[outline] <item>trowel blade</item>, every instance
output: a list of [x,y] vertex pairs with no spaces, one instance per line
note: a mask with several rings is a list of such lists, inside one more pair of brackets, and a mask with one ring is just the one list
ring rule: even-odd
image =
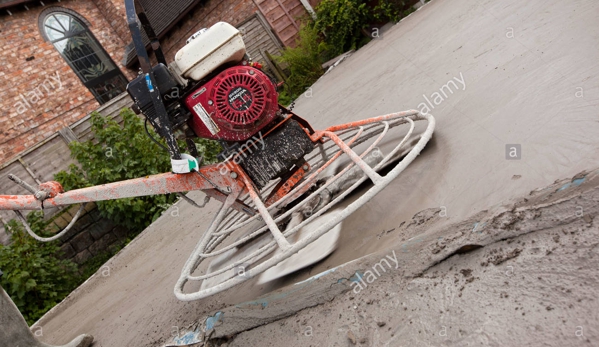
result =
[[[315,263],[323,259],[332,253],[338,247],[338,241],[343,223],[340,222],[319,238],[295,254],[281,262],[275,266],[262,273],[257,284],[262,284],[282,277],[292,273]],[[299,234],[296,239],[300,240],[308,235],[308,233],[314,230],[331,219],[336,217],[343,209],[335,209],[317,218],[303,227],[298,232]],[[273,257],[283,251],[277,250]]]

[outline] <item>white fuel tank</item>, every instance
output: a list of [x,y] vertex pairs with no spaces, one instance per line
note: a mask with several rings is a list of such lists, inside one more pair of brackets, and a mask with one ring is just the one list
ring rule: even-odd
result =
[[205,31],[198,32],[191,37],[187,44],[178,51],[175,57],[175,61],[181,72],[183,78],[199,81],[220,66],[226,63],[236,63],[242,61],[246,51],[245,45],[242,39],[242,35],[236,28],[229,24],[224,22],[218,22]]

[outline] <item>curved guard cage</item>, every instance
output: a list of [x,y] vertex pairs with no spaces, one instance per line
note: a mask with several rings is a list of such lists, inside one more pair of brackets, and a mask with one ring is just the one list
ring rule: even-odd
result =
[[[182,301],[197,300],[217,293],[258,275],[288,258],[319,238],[371,199],[401,173],[419,154],[434,133],[435,121],[431,115],[423,115],[416,111],[407,111],[330,128],[313,134],[312,140],[318,143],[314,151],[306,157],[306,161],[310,170],[304,174],[303,180],[280,199],[268,206],[266,198],[277,182],[273,182],[259,192],[244,173],[241,177],[245,187],[235,187],[224,202],[209,228],[204,234],[186,263],[175,288],[175,296]],[[342,211],[314,230],[297,239],[298,231],[331,209],[367,180],[373,183],[371,187]],[[407,124],[408,130],[390,146],[388,138],[392,129]],[[253,216],[233,208],[235,201],[240,201],[245,205],[259,212]],[[414,138],[415,121],[424,121],[428,123],[423,133]],[[200,290],[190,292],[185,290],[186,284],[193,281],[201,282]],[[391,169],[384,177],[377,172],[390,165]],[[383,152],[380,147],[387,144],[388,150]]]

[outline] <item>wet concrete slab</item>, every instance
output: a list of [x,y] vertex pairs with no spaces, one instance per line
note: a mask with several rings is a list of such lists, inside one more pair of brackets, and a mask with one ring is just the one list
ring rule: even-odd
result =
[[[599,125],[597,121],[599,92],[599,38],[596,34],[599,3],[591,1],[433,0],[348,58],[314,85],[308,97],[299,98],[295,111],[318,128],[403,110],[429,107],[437,122],[435,136],[424,151],[396,181],[344,222],[339,249],[322,262],[288,278],[260,286],[250,281],[223,293],[201,301],[186,303],[175,300],[173,288],[183,264],[218,208],[213,202],[199,214],[195,208],[180,202],[109,262],[104,270],[88,281],[38,323],[44,330],[43,342],[56,343],[81,333],[94,334],[97,346],[160,346],[179,329],[227,307],[254,300],[259,296],[369,254],[386,250],[415,240],[426,229],[408,228],[419,211],[434,211],[438,229],[467,219],[478,212],[523,196],[560,178],[571,177],[599,160]],[[506,158],[506,145],[520,150],[518,159]],[[413,296],[414,303],[426,306],[427,298]],[[192,193],[201,202],[202,193]],[[416,335],[406,323],[403,328]]]
[[[595,346],[599,337],[598,309],[599,275],[595,265],[598,252],[599,174],[597,170],[555,184],[521,198],[515,202],[478,213],[463,221],[439,229],[439,215],[433,215],[421,224],[410,227],[422,231],[418,236],[404,243],[365,257],[353,265],[362,275],[359,281],[351,283],[351,290],[329,302],[300,311],[285,318],[215,340],[221,346],[354,346],[576,346]],[[222,326],[215,328],[216,336],[230,328],[225,318]],[[328,276],[328,283],[334,283],[336,277]]]

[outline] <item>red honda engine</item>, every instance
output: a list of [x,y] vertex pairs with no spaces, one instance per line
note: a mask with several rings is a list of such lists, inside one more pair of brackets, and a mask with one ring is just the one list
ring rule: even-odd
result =
[[[304,166],[304,156],[313,150],[314,144],[309,134],[311,129],[306,122],[279,105],[275,85],[256,62],[248,64],[251,60],[246,51],[241,32],[229,24],[221,22],[193,35],[175,55],[175,61],[171,67],[161,63],[153,67],[151,72],[139,76],[127,86],[128,91],[134,100],[136,109],[144,114],[160,135],[166,140],[171,156],[181,156],[173,129],[180,129],[179,135],[184,136],[190,154],[186,158],[188,163],[193,157],[200,162],[193,163],[197,167],[202,159],[193,140],[195,136],[219,141],[223,150],[217,156],[221,173],[228,170],[228,164],[240,165],[257,189],[265,187],[271,180],[292,174]],[[195,167],[176,157],[174,161],[178,173],[189,172]],[[161,99],[151,94],[160,91]],[[183,94],[178,93],[183,86]]]
[[277,95],[276,88],[266,74],[253,67],[240,65],[226,69],[204,85],[193,92],[185,99],[185,103],[193,115],[188,123],[198,137],[229,141],[244,141],[253,136],[274,119],[278,110]]

